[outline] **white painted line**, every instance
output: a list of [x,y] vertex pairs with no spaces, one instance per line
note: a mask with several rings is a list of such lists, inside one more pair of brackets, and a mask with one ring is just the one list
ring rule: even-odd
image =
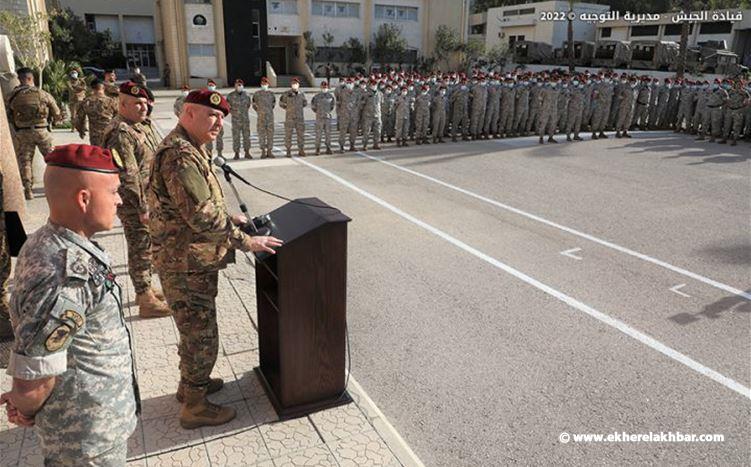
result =
[[684,297],[688,298],[692,297],[691,296],[683,292],[682,292],[678,290],[686,286],[686,284],[679,284],[669,289],[673,292]]
[[435,178],[415,171],[374,156],[361,152],[356,152],[355,154],[381,163],[432,182],[508,211],[521,215],[530,219],[547,225],[629,255],[654,264],[719,289],[747,299],[751,301],[751,294],[731,286],[652,257],[574,229],[554,222],[475,193]]
[[614,328],[672,359],[740,394],[747,398],[751,399],[751,390],[734,380],[711,369],[619,320],[599,311],[568,295],[555,289],[500,261],[484,253],[431,225],[407,213],[376,196],[358,187],[337,175],[300,158],[295,158],[301,163],[321,173],[409,221],[457,247],[557,299],[578,310]]
[[560,252],[560,254],[574,259],[577,260],[581,260],[584,258],[574,255],[573,253],[583,250],[579,247],[567,250]]

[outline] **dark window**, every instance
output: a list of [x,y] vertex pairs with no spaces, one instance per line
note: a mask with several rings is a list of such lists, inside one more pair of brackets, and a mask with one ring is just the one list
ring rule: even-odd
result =
[[90,31],[96,31],[95,15],[91,14],[85,14],[84,17],[87,29]]
[[519,11],[519,15],[535,14],[535,8],[527,8],[525,9],[520,9]]
[[[665,30],[664,35],[669,36],[680,36],[682,31],[682,24],[669,24],[665,26]],[[689,35],[693,33],[693,24],[689,24]]]
[[136,66],[145,67],[156,67],[157,65],[155,54],[155,44],[144,44],[126,43],[126,53],[128,61]]
[[700,28],[700,34],[726,34],[731,33],[732,29],[732,23],[728,21],[724,22],[701,23]]
[[649,25],[645,26],[631,26],[631,37],[646,36],[657,36],[659,31],[659,25]]
[[611,37],[612,32],[612,28],[608,27],[603,27],[605,28],[601,28],[601,38],[607,38]]
[[519,10],[507,10],[503,12],[503,15],[504,17],[509,16],[514,16],[519,15]]
[[206,26],[207,24],[207,20],[205,16],[198,14],[193,17],[193,25],[198,26]]
[[485,32],[485,28],[486,24],[477,24],[479,25],[475,25],[471,26],[471,34],[484,34]]

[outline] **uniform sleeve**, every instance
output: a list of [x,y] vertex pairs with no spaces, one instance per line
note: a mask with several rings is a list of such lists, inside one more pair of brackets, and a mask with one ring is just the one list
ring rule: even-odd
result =
[[162,176],[169,195],[177,207],[181,216],[194,232],[210,238],[218,243],[228,241],[233,247],[238,248],[242,245],[245,235],[238,227],[233,224],[223,206],[217,204],[212,198],[210,188],[201,170],[193,158],[176,150],[171,154],[165,154],[165,159],[161,166]]
[[45,92],[45,99],[48,106],[50,115],[52,116],[54,120],[58,120],[61,114],[60,110],[54,98],[50,94]]
[[280,97],[279,102],[280,109],[281,108],[286,110],[287,104],[286,94],[284,94]]
[[119,191],[124,204],[135,207],[141,213],[146,213],[148,210],[143,193],[143,188],[140,176],[140,168],[135,156],[136,144],[130,136],[124,131],[120,129],[116,129],[111,133],[106,145],[107,148],[116,150],[121,158],[123,165],[123,169],[120,173],[121,185]]
[[314,112],[316,112],[317,104],[316,106],[317,102],[318,95],[316,95],[312,98],[311,103],[311,110]]
[[63,374],[67,369],[67,350],[75,335],[83,331],[86,326],[87,301],[86,284],[88,273],[75,264],[82,260],[69,250],[63,250],[61,254],[70,267],[76,268],[82,274],[72,274],[60,280],[59,274],[52,272],[44,274],[28,289],[21,288],[12,298],[13,315],[20,317],[16,327],[16,336],[7,371],[7,375],[26,380],[33,380]]
[[85,129],[85,123],[87,118],[87,114],[85,110],[87,101],[84,101],[82,108],[77,112],[75,121],[73,122],[73,126],[78,133],[83,133]]

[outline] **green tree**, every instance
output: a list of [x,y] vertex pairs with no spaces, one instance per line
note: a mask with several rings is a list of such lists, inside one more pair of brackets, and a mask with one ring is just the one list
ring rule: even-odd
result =
[[459,50],[461,45],[458,34],[456,30],[446,25],[440,25],[436,30],[434,50],[434,56],[438,61],[442,61],[447,69],[451,54]]
[[41,26],[47,21],[47,16],[41,12],[31,15],[14,14],[8,11],[1,11],[0,16],[0,29],[8,36],[11,47],[19,64],[34,69],[39,75],[38,83],[42,82],[44,69],[48,61],[48,55],[50,40],[50,33]]
[[71,9],[54,12],[50,17],[49,24],[53,50],[55,58],[68,62],[75,61],[85,64],[90,64],[106,68],[124,66],[126,61],[122,53],[120,44],[114,42],[109,31],[99,32],[90,30],[81,17],[75,15]]
[[304,43],[305,59],[306,63],[311,67],[315,59],[317,48],[313,37],[311,31],[305,31],[303,34]]
[[481,55],[482,56],[485,52],[485,45],[482,40],[473,38],[464,43],[462,43],[459,49],[462,55],[461,68],[468,72]]
[[496,44],[485,53],[485,57],[488,64],[491,69],[500,68],[504,66],[508,59],[510,51],[508,43],[504,41]]
[[407,48],[407,41],[401,34],[401,29],[397,24],[389,23],[384,23],[378,29],[374,36],[372,47],[372,54],[375,60],[384,68],[387,63],[397,63],[401,64],[403,55]]

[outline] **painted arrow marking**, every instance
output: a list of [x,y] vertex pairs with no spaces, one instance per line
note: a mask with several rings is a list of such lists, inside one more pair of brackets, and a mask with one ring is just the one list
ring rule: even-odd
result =
[[574,255],[573,253],[583,250],[579,247],[567,250],[560,252],[560,254],[574,259],[577,260],[581,260],[584,258]]
[[686,284],[680,284],[670,288],[671,291],[684,297],[690,298],[691,296],[683,292],[682,292],[678,290],[686,286]]

